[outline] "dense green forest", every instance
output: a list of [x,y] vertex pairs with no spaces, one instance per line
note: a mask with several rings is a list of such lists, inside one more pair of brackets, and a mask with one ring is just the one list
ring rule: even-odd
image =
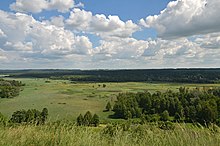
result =
[[22,86],[24,86],[24,84],[22,82],[13,80],[5,80],[0,78],[0,98],[12,98],[16,96],[18,96]]
[[149,122],[163,121],[188,122],[197,122],[203,124],[215,123],[219,125],[220,123],[220,88],[208,89],[198,89],[190,90],[186,88],[180,87],[178,92],[174,92],[170,90],[164,93],[158,92],[151,94],[150,92],[140,93],[122,93],[117,96],[117,100],[113,108],[115,118],[121,118],[125,119],[136,118],[141,118]]
[[64,79],[73,81],[102,82],[168,82],[191,83],[218,83],[220,80],[220,69],[141,69],[137,70],[20,70],[16,71],[16,70],[12,71],[4,70],[0,71],[1,74],[6,74],[12,76],[10,77],[31,78],[43,78],[60,79]]

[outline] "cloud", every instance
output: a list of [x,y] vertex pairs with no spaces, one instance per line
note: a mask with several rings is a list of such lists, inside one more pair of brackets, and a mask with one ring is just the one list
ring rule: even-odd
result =
[[6,61],[7,61],[8,58],[7,57],[1,48],[0,49],[0,60],[1,62]]
[[75,5],[75,4],[73,0],[16,0],[16,2],[15,2],[10,5],[10,9],[17,12],[24,12],[39,13],[43,11],[44,10],[57,10],[59,12],[65,13],[69,11],[71,9],[75,7],[81,7],[85,6],[81,3]]
[[[0,60],[7,63],[0,64],[0,68],[8,68],[12,67],[25,68],[23,67],[37,68],[42,66],[46,68],[134,68],[189,67],[206,67],[212,65],[212,67],[219,66],[220,59],[220,32],[218,15],[219,7],[216,0],[211,0],[207,1],[203,0],[192,1],[188,0],[180,0],[169,3],[166,9],[161,12],[161,14],[148,17],[139,21],[141,25],[147,27],[152,27],[156,29],[160,38],[145,40],[140,40],[133,38],[132,34],[140,30],[140,26],[130,20],[126,21],[122,21],[118,16],[106,16],[103,14],[94,14],[89,11],[78,9],[73,0],[68,0],[64,1],[58,0],[17,0],[11,5],[11,9],[19,12],[15,13],[0,11]],[[57,16],[53,16],[49,19],[37,20],[26,12],[38,13],[45,10],[56,10],[63,13],[70,11],[68,19],[61,15]],[[90,36],[94,35],[98,36],[99,42],[95,39]],[[89,37],[94,41],[94,46]],[[83,6],[82,3],[77,6]]]
[[151,27],[156,29],[159,37],[166,39],[171,39],[190,36],[195,35],[211,33],[216,32],[220,32],[220,18],[219,20],[220,9],[219,0],[176,0],[178,1],[173,1],[168,4],[166,8],[158,15],[150,16],[147,17],[146,20],[142,19],[140,20],[140,24],[146,27]]
[[4,45],[4,49],[7,50],[5,49],[9,50],[24,51],[32,51],[33,44],[31,43],[33,42],[12,42],[14,43],[10,42],[7,41]]
[[0,28],[0,37],[6,37],[6,36],[2,30]]
[[48,2],[45,0],[16,0],[16,2],[15,2],[10,5],[10,9],[14,11],[21,12],[27,12],[38,13],[42,11],[43,9],[47,9],[48,7]]
[[148,42],[148,46],[145,50],[142,56],[149,57],[157,57],[159,56],[163,58],[170,57],[175,58],[179,56],[183,56],[186,58],[191,58],[199,55],[200,51],[201,53],[203,49],[201,49],[200,45],[185,38],[181,38],[183,39],[178,39],[170,41],[171,40],[165,40],[159,39],[155,40],[151,40]]
[[69,11],[70,9],[74,7],[74,1],[72,0],[51,0],[48,5],[48,6],[49,11],[51,9],[56,9],[60,12],[64,13]]
[[89,39],[85,36],[75,36],[72,32],[61,27],[59,27],[35,20],[32,16],[20,13],[15,14],[2,11],[0,11],[0,29],[6,37],[0,38],[0,48],[7,52],[11,51],[15,51],[19,54],[23,54],[23,57],[27,57],[37,55],[37,57],[65,57],[66,55],[73,54],[85,55],[90,53],[90,51],[92,48],[92,44]]
[[148,41],[148,45],[144,51],[142,55],[143,59],[143,62],[150,62],[156,66],[163,67],[197,67],[219,67],[220,57],[220,48],[218,44],[220,43],[220,38],[219,40],[220,33],[215,33],[211,34],[203,35],[199,35],[189,38],[181,38],[169,40],[164,40],[159,38],[155,40],[150,40]]
[[93,15],[92,12],[87,11],[78,9],[74,9],[70,14],[69,18],[65,21],[68,28],[75,30],[77,30],[83,32],[87,32],[95,34],[102,37],[102,38],[107,37],[119,37],[124,38],[132,36],[132,34],[138,30],[140,30],[139,29],[138,25],[137,25],[130,20],[124,22],[117,16],[111,16],[111,15],[107,17],[105,15],[101,14],[99,14]]
[[[47,64],[43,67],[53,68],[66,67],[91,68],[134,68],[179,67],[202,67],[211,65],[214,66],[218,66],[220,55],[219,43],[220,45],[220,33],[215,33],[204,35],[199,35],[188,38],[181,38],[169,40],[160,39],[160,38],[153,40],[140,40],[130,37],[119,37],[115,36],[102,37],[98,46],[94,48],[92,43],[87,36],[78,36],[71,31],[66,29],[61,25],[57,26],[50,23],[53,21],[45,21],[41,22],[26,14],[18,13],[17,14],[0,11],[0,31],[5,37],[0,37],[1,59],[7,62],[6,64],[1,64],[0,66],[5,68],[14,66],[22,68],[22,65],[29,67],[35,67],[40,66],[43,64]],[[108,34],[113,29],[110,27]],[[79,28],[82,27],[79,23],[79,26],[75,25]],[[58,20],[63,20],[61,16]],[[16,65],[18,62],[21,66]]]
[[93,59],[97,60],[120,59],[136,59],[140,57],[144,51],[147,46],[148,46],[148,42],[146,41],[141,40],[137,40],[133,38],[110,38],[112,39],[102,40],[100,42],[100,46],[96,47],[93,52]]
[[60,16],[51,17],[51,21],[48,21],[48,23],[59,27],[64,27],[64,17],[62,15],[58,15]]
[[220,33],[211,33],[213,34],[203,35],[201,36],[196,38],[195,41],[198,45],[199,43],[201,47],[207,49],[220,49]]

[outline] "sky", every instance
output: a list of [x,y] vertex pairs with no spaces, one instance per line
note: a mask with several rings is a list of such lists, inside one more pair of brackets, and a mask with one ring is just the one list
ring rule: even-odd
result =
[[134,69],[169,68],[220,68],[220,0],[178,0],[174,1],[166,0],[86,0],[8,0],[6,1],[0,1],[0,69],[102,69]]

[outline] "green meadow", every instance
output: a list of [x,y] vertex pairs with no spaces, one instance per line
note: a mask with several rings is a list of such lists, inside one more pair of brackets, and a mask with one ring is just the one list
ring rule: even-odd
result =
[[149,124],[134,126],[126,130],[119,128],[115,129],[113,133],[109,132],[106,132],[106,128],[100,127],[84,127],[65,124],[60,125],[52,124],[54,125],[46,124],[48,125],[37,126],[29,125],[10,127],[0,127],[0,146],[220,146],[220,131],[219,127],[215,127],[207,128],[191,126],[186,124],[176,124],[175,130],[162,130],[157,127],[157,125],[149,125]]
[[[76,82],[72,82],[65,80],[54,80],[34,78],[23,78],[19,79],[16,79],[26,84],[21,91],[19,96],[11,99],[0,99],[0,112],[5,115],[9,118],[12,114],[15,111],[23,109],[36,109],[40,110],[45,107],[49,109],[49,120],[53,121],[62,119],[75,120],[80,113],[84,114],[86,111],[90,111],[99,115],[102,122],[103,121],[109,120],[108,115],[114,114],[111,112],[103,112],[108,101],[114,104],[117,94],[124,92],[141,92],[148,91],[153,92],[160,91],[162,92],[168,90],[178,90],[179,87],[183,86],[191,88],[208,88],[216,86],[220,86],[220,84],[190,84],[168,83],[149,83],[139,82],[117,83],[90,83]],[[6,79],[12,79],[11,77]],[[106,85],[104,88],[103,84]]]
[[[21,81],[26,84],[21,91],[19,96],[9,99],[0,99],[0,112],[9,119],[13,112],[22,109],[36,109],[40,110],[46,107],[49,111],[49,119],[45,125],[22,124],[18,125],[10,125],[4,126],[0,125],[0,146],[73,146],[148,146],[146,145],[154,146],[198,146],[202,145],[207,146],[216,146],[220,145],[220,128],[214,124],[208,127],[204,127],[200,125],[196,125],[183,123],[174,123],[174,129],[166,130],[160,128],[160,123],[146,123],[142,125],[138,124],[129,124],[131,121],[111,119],[108,117],[114,112],[103,112],[108,101],[114,104],[117,94],[125,92],[143,92],[148,91],[152,93],[159,91],[164,92],[168,90],[177,91],[179,87],[198,88],[205,88],[220,87],[220,84],[191,84],[169,83],[149,83],[143,82],[113,83],[94,83],[72,82],[65,80],[56,80],[28,78],[22,78],[20,79],[14,79]],[[80,113],[85,114],[86,111],[90,111],[99,115],[100,117],[101,123],[99,127],[76,126],[75,123],[76,118]],[[9,80],[14,78],[6,78]]]

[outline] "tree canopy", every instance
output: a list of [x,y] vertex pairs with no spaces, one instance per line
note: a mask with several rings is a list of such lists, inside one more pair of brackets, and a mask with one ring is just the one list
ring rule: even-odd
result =
[[[186,88],[182,87],[176,92],[169,90],[163,93],[159,92],[151,93],[147,92],[141,93],[122,93],[117,96],[117,100],[113,108],[114,113],[114,117],[126,119],[133,118],[145,117],[145,119],[151,121],[157,120],[166,121],[170,120],[170,117],[176,121],[194,122],[198,122],[202,124],[209,123],[214,123],[220,119],[220,88],[200,89],[194,89],[190,90]],[[155,118],[159,116],[159,119]]]

